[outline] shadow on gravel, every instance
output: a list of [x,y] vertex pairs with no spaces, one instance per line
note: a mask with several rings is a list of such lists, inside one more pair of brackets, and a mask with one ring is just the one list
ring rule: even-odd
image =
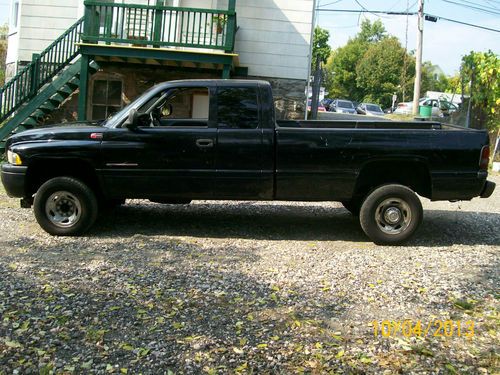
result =
[[223,204],[207,204],[177,205],[161,205],[151,204],[139,205],[133,204],[120,207],[113,212],[103,214],[93,228],[90,234],[99,237],[140,234],[147,235],[164,235],[221,238],[235,238],[265,240],[339,240],[360,242],[367,240],[359,226],[358,220],[349,214],[346,210],[339,208],[323,207],[316,205],[299,207],[291,205],[266,205],[253,203]]
[[[19,253],[10,268],[0,263],[0,286],[3,323],[0,327],[0,336],[9,338],[7,346],[0,340],[0,368],[12,372],[15,368],[21,373],[77,372],[110,373],[109,365],[132,372],[163,373],[168,369],[190,373],[200,373],[217,368],[225,373],[232,373],[244,364],[248,371],[258,373],[288,372],[314,358],[312,353],[302,349],[324,340],[337,348],[338,343],[330,337],[325,319],[340,315],[348,301],[335,295],[319,299],[286,286],[264,282],[235,266],[234,257],[240,251],[245,251],[246,268],[259,258],[252,256],[254,249],[226,246],[207,248],[192,243],[175,240],[160,241],[139,235],[110,245],[93,241],[65,241],[61,244],[48,244],[36,239],[25,239],[23,245],[27,250]],[[324,367],[339,366],[335,359],[324,363]],[[20,246],[16,241],[7,246]]]
[[[101,216],[89,235],[99,237],[114,237],[118,235],[128,236],[136,234],[151,235],[167,235],[218,238],[237,238],[263,240],[343,241],[360,242],[369,241],[361,229],[358,220],[342,208],[323,207],[317,204],[300,206],[281,204],[266,205],[250,203],[226,204],[215,203],[209,204],[175,205],[133,204],[120,207],[114,211]],[[500,245],[500,214],[485,212],[452,211],[440,210],[425,210],[423,226],[408,245],[423,246],[444,246],[456,244],[471,245]]]

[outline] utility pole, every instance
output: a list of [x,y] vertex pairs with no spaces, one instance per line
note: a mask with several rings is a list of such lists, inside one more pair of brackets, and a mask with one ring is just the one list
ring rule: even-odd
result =
[[419,112],[419,103],[421,83],[422,58],[423,42],[424,13],[424,0],[419,0],[418,16],[417,33],[417,40],[416,63],[416,67],[414,87],[413,106],[413,115],[417,115]]
[[315,66],[314,79],[312,87],[311,110],[311,118],[315,120],[317,119],[319,96],[319,94],[321,85],[322,75],[321,63],[319,57],[320,56],[316,56],[316,62]]
[[317,0],[313,0],[312,18],[311,27],[310,44],[310,48],[308,60],[308,67],[307,80],[305,104],[305,120],[309,119],[308,118],[308,110],[307,112],[308,104],[308,99],[309,93],[311,86],[311,74],[312,56],[313,52],[314,32],[316,20],[316,12]]

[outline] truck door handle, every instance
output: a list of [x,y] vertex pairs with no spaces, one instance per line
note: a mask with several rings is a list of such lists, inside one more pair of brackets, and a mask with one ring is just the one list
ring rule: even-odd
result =
[[210,148],[214,146],[214,141],[211,139],[197,139],[196,141],[196,145],[200,148]]

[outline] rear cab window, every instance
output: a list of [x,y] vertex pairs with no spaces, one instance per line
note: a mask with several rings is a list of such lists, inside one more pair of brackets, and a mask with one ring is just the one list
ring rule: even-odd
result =
[[258,87],[219,87],[217,91],[217,120],[219,128],[238,129],[255,129],[259,127]]

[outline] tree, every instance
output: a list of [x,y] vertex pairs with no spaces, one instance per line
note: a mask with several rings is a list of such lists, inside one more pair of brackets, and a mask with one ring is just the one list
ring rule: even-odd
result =
[[360,100],[366,95],[362,88],[358,87],[356,80],[356,68],[359,61],[361,60],[370,44],[376,43],[387,37],[386,31],[382,23],[378,20],[372,23],[368,20],[363,20],[359,33],[353,38],[349,39],[346,45],[335,50],[331,55],[326,65],[327,75],[326,89],[330,92],[330,97],[340,97],[349,98],[355,100]]
[[7,45],[8,25],[6,24],[0,27],[0,86],[3,86],[5,82],[5,65],[7,50]]
[[331,52],[331,48],[328,43],[330,35],[328,31],[317,26],[314,30],[313,39],[313,45],[311,65],[311,71],[316,71],[316,64],[317,58],[324,65],[327,61]]
[[357,34],[356,39],[362,42],[374,43],[378,42],[387,37],[386,29],[381,21],[377,20],[372,23],[367,19],[364,19],[362,22],[360,32]]
[[[356,84],[365,94],[362,101],[377,102],[386,108],[391,105],[392,95],[400,90],[401,77],[403,66],[402,56],[406,53],[399,41],[396,37],[386,37],[376,43],[371,44],[356,67]],[[414,60],[408,55],[409,62],[407,68],[406,76],[408,77],[414,69]]]
[[492,131],[496,130],[500,130],[500,57],[490,50],[487,52],[472,52],[462,58],[462,63],[460,73],[462,84],[465,90],[471,95],[472,117],[472,126],[479,128],[486,128]]

